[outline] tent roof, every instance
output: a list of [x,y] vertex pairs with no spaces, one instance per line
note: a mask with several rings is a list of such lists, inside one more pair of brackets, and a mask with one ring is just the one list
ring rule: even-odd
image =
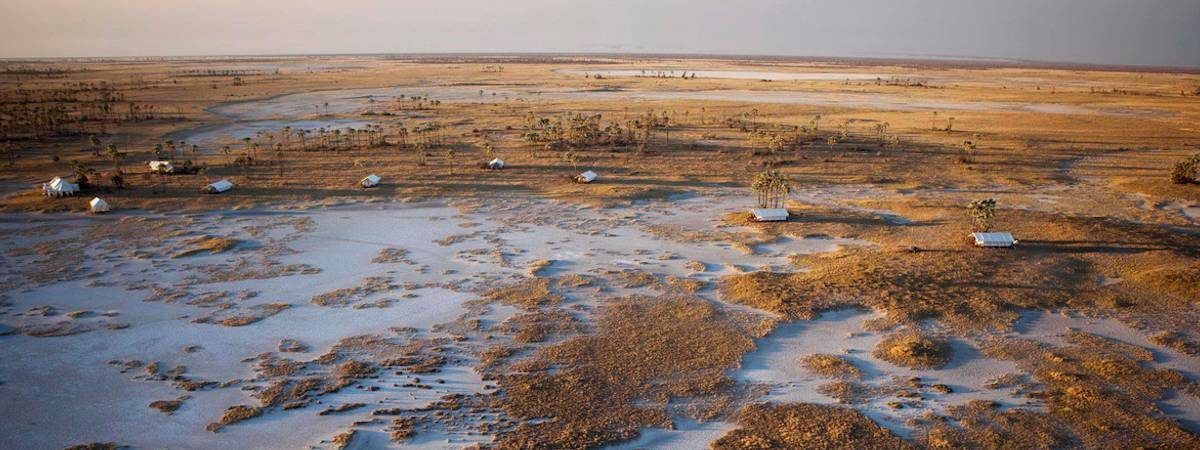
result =
[[71,192],[80,190],[78,184],[73,183],[69,182],[62,178],[56,176],[48,184],[50,188],[56,191],[65,192]]
[[1004,246],[1006,247],[1014,245],[1018,242],[1010,232],[977,232],[970,235],[975,241],[976,245],[983,246]]
[[752,214],[755,216],[756,220],[763,221],[780,221],[785,220],[791,215],[786,208],[756,208],[751,210]]
[[235,185],[231,182],[223,179],[213,183],[209,184],[208,187],[212,188],[218,191],[224,191],[232,188]]

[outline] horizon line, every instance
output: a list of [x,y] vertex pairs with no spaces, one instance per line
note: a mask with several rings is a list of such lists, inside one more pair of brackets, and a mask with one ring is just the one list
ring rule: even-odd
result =
[[936,62],[944,65],[1057,69],[1076,69],[1083,68],[1102,71],[1157,72],[1200,74],[1200,64],[1188,66],[1150,64],[1102,63],[997,57],[988,56],[920,54],[904,55],[861,55],[831,56],[748,53],[743,54],[688,52],[538,51],[471,51],[419,52],[350,52],[316,53],[233,53],[155,55],[65,56],[34,56],[0,57],[0,62],[98,61],[131,60],[178,60],[224,58],[289,58],[322,57],[491,57],[505,56],[518,57],[524,56],[642,58],[715,59],[734,60],[738,59],[767,60],[891,62]]

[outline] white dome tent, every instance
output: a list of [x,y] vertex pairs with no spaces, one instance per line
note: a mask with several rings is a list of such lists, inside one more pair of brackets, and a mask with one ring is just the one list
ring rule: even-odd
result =
[[111,211],[111,207],[109,203],[99,197],[95,197],[89,202],[89,206],[92,213],[97,214],[106,213]]
[[377,187],[380,183],[382,179],[378,175],[372,174],[360,180],[359,184],[363,188],[370,188]]

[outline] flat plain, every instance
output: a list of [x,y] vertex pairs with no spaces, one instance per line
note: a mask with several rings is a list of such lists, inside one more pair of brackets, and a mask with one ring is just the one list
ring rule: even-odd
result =
[[[6,61],[0,67],[0,415],[2,448],[59,448],[77,445],[192,448],[909,448],[1196,448],[1200,441],[1200,185],[1171,174],[1200,150],[1200,74],[1166,69],[1052,65],[999,61],[936,61],[591,55],[380,55],[376,56],[241,57]],[[754,182],[765,173],[786,181],[787,222],[754,222],[748,212],[762,197]],[[1013,248],[978,249],[967,236],[981,227],[966,206],[984,198],[997,201],[989,227],[1020,239]],[[74,196],[47,197],[41,187],[55,175],[81,183]],[[221,179],[234,188],[214,196],[199,191]],[[105,215],[88,213],[94,196],[113,206]],[[151,171],[153,160],[171,160],[174,173]],[[373,173],[382,182],[366,190],[359,181]],[[580,184],[573,177],[590,169],[597,180]]]

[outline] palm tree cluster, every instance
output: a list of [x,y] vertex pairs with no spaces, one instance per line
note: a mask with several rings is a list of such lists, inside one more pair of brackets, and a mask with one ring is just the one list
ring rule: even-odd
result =
[[544,144],[546,149],[557,150],[595,146],[621,147],[634,145],[643,148],[651,144],[655,131],[667,129],[672,124],[669,116],[665,111],[659,115],[651,111],[621,123],[613,121],[605,122],[601,114],[588,114],[574,113],[554,118],[537,116],[530,112],[526,117],[523,137],[529,142]]
[[436,108],[442,104],[440,100],[431,99],[427,96],[407,95],[402,94],[395,97],[393,101],[394,109],[402,111],[416,111]]
[[85,134],[89,125],[102,129],[108,124],[178,117],[160,113],[151,105],[144,105],[125,100],[124,94],[111,84],[103,81],[95,83],[81,82],[46,89],[16,89],[0,92],[0,138],[31,137],[35,139],[50,136],[60,136]]
[[790,184],[785,176],[777,170],[769,170],[761,173],[756,176],[752,184],[752,190],[757,194],[757,203],[759,208],[781,208],[791,190]]

